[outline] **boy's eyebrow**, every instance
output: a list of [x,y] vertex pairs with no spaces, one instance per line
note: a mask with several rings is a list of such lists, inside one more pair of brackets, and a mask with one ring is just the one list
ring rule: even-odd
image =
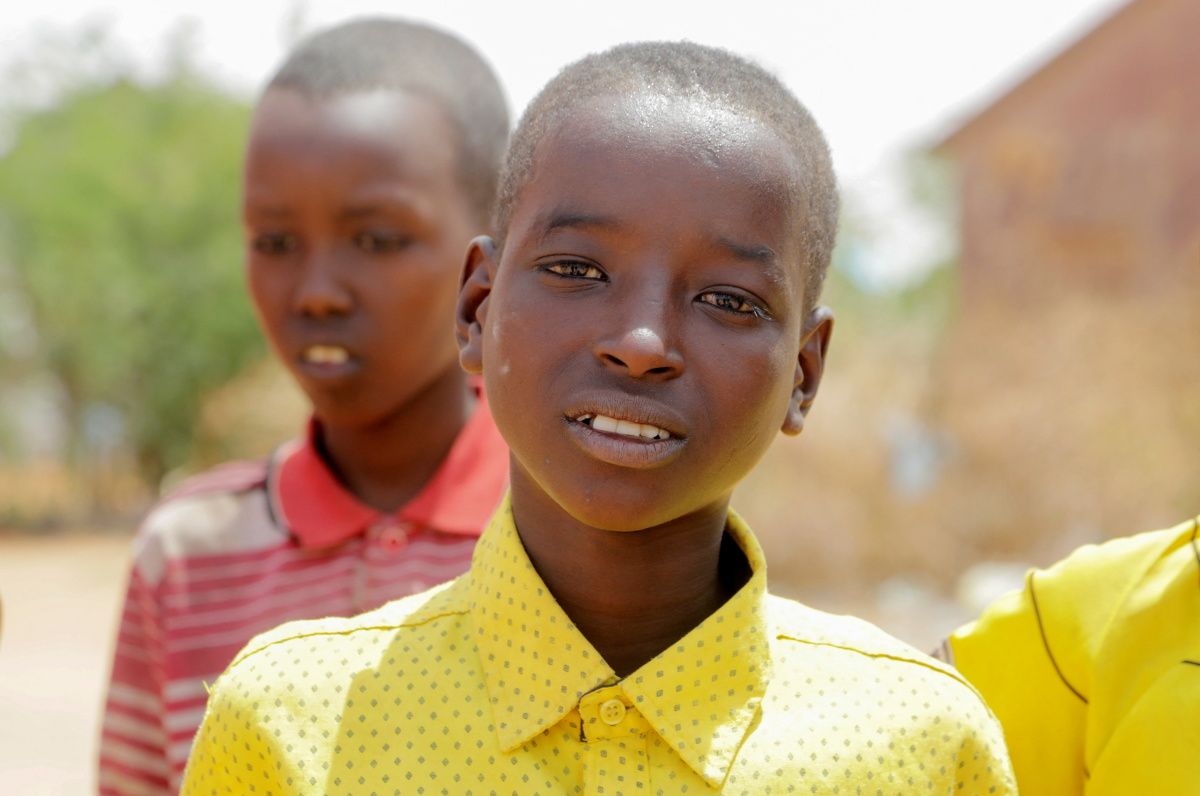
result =
[[398,212],[422,214],[430,213],[427,203],[417,196],[412,196],[404,192],[389,193],[381,194],[377,199],[362,199],[346,205],[338,213],[340,220],[355,220],[379,214],[386,214]]
[[541,227],[540,237],[543,239],[556,230],[569,228],[591,227],[612,228],[618,226],[618,222],[614,218],[569,210],[554,210],[544,216],[542,222],[537,225]]
[[[593,227],[611,229],[619,226],[619,222],[611,217],[570,210],[554,210],[543,216],[544,221],[536,226],[541,226],[540,238],[544,239],[556,230],[568,228]],[[718,236],[713,239],[715,244],[731,253],[735,258],[769,267],[778,264],[778,254],[773,248],[765,244],[744,244],[724,236]]]
[[765,266],[774,265],[778,259],[778,255],[774,249],[765,244],[749,245],[743,244],[723,236],[717,236],[716,242],[719,246],[727,250],[739,259],[755,262]]
[[256,204],[251,201],[243,202],[243,213],[260,218],[269,219],[280,219],[292,217],[292,211],[285,207],[272,205]]
[[338,213],[339,217],[345,220],[351,220],[370,216],[379,212],[384,208],[378,203],[366,203],[349,206],[343,209]]

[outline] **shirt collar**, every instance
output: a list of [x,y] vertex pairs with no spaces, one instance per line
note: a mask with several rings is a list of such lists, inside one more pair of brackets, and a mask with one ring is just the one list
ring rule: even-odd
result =
[[731,510],[726,528],[746,556],[752,573],[746,584],[718,610],[676,643],[621,681],[563,612],[528,559],[515,526],[508,497],[504,499],[476,548],[470,573],[471,607],[483,671],[500,746],[508,753],[562,720],[590,690],[617,682],[645,719],[673,750],[712,787],[721,787],[748,731],[754,726],[771,673],[766,610],[766,567],[761,548],[745,523]]
[[434,475],[410,501],[394,513],[386,514],[366,505],[341,484],[317,450],[318,420],[310,419],[305,437],[287,443],[277,450],[268,479],[268,492],[277,520],[297,538],[302,547],[317,548],[336,545],[358,535],[376,523],[387,520],[403,525],[432,528],[445,533],[478,536],[500,499],[507,483],[508,449],[495,426],[483,392],[479,390],[475,408]]

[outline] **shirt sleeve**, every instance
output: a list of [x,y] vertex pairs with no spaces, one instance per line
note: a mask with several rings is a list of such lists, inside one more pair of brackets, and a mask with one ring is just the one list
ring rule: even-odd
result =
[[1052,655],[1050,638],[1038,605],[1035,573],[1029,573],[1025,587],[998,600],[979,619],[954,633],[949,640],[956,667],[979,689],[1001,723],[1018,782],[1024,796],[1048,796],[1083,792],[1084,778],[1083,735],[1087,701],[1060,668],[1060,662]]
[[978,688],[1002,723],[1022,795],[1037,796],[1082,792],[1088,775],[1085,727],[1093,684],[1094,663],[1110,623],[1129,588],[1159,556],[1165,537],[1160,531],[1083,547],[1046,570],[1030,571],[1023,588],[998,600],[977,620],[955,632],[949,639],[954,665]]
[[153,586],[146,582],[135,563],[131,570],[117,633],[101,729],[99,764],[99,789],[102,796],[155,796],[172,793],[172,776],[167,754],[167,729],[165,725],[164,674],[161,611]]
[[[260,672],[247,673],[235,663],[217,680],[211,691],[204,719],[195,739],[183,778],[181,796],[214,796],[218,794],[236,794],[257,793],[281,796],[324,792],[326,771],[319,766],[319,761],[307,758],[298,762],[299,768],[293,768],[291,759],[279,749],[279,732],[270,731],[271,712],[262,706],[271,687],[261,685],[264,680],[269,683],[272,678]],[[312,764],[309,771],[304,770],[306,762]]]
[[991,796],[1017,796],[1018,790],[1003,732],[999,724],[976,694],[972,693],[970,697],[971,709],[963,724],[963,733],[957,749],[952,792],[956,794],[975,794]]

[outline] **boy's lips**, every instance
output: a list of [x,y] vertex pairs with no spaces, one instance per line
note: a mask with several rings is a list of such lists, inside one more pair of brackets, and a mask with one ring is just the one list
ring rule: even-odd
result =
[[564,413],[563,418],[574,442],[587,454],[608,464],[639,469],[661,466],[679,454],[686,444],[686,425],[676,412],[662,404],[621,393],[596,393],[583,399],[573,408]]

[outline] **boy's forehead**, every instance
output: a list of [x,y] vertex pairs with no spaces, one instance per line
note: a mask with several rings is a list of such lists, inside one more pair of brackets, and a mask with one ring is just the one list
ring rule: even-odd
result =
[[440,182],[445,175],[457,176],[458,155],[454,130],[437,103],[417,94],[394,89],[371,90],[319,97],[284,88],[266,91],[256,107],[246,151],[246,166],[295,163],[299,158],[329,166],[349,160],[364,162],[369,159],[389,164],[388,173],[394,176],[399,173]]
[[408,118],[415,117],[427,124],[429,117],[441,115],[441,110],[437,104],[421,95],[397,89],[383,88],[324,95],[313,95],[289,88],[272,88],[263,94],[255,107],[253,129],[310,126],[318,124],[350,133],[368,134],[378,132],[380,127],[390,127]]
[[[549,129],[534,150],[529,181],[517,197],[511,220],[535,225],[567,204],[581,210],[607,204],[605,197],[640,193],[639,183],[674,181],[685,191],[699,175],[705,175],[729,203],[753,208],[782,222],[776,226],[788,248],[801,248],[804,221],[797,167],[792,151],[775,131],[751,117],[715,103],[647,94],[624,97],[602,97],[579,104],[571,113]],[[599,185],[615,182],[624,187],[615,195],[600,190]]]
[[580,141],[636,141],[659,140],[664,151],[679,151],[679,147],[685,147],[700,154],[712,156],[746,147],[761,146],[767,142],[782,144],[772,129],[746,114],[704,98],[673,97],[648,92],[622,96],[600,96],[583,101],[545,136]]
[[757,183],[761,191],[793,204],[802,191],[801,177],[796,159],[788,144],[771,127],[748,115],[708,99],[673,97],[648,92],[619,97],[603,96],[582,101],[550,128],[534,150],[530,180],[548,177],[550,169],[570,170],[583,159],[640,160],[658,167],[674,162],[692,168],[698,166],[732,177],[736,174]]

